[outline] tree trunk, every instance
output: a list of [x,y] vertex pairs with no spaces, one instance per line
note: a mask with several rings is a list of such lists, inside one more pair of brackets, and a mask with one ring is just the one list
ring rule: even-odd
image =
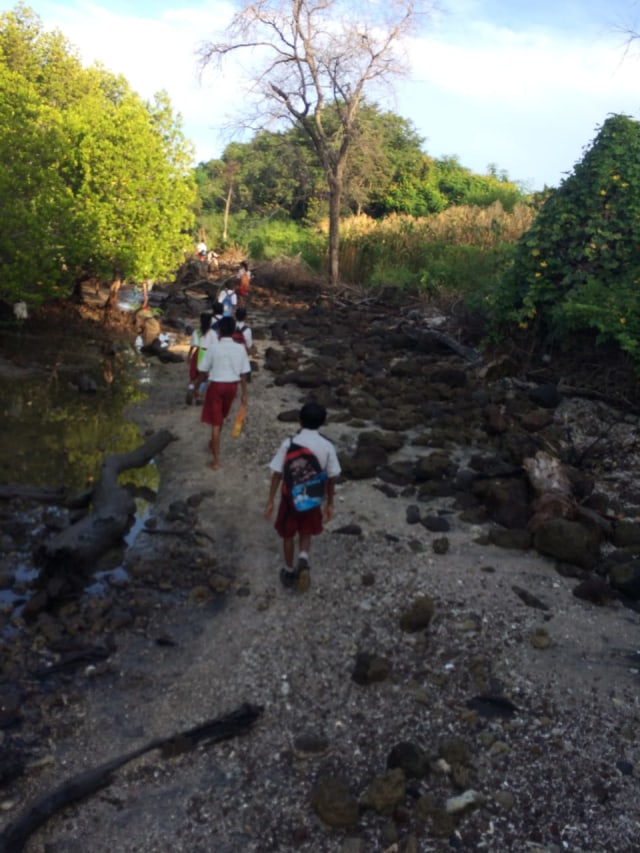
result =
[[44,563],[42,580],[47,580],[58,570],[62,570],[67,579],[71,581],[70,575],[77,573],[81,574],[96,563],[97,559],[110,548],[120,544],[135,514],[135,502],[129,491],[118,484],[118,475],[125,470],[142,467],[174,440],[174,436],[165,429],[149,437],[143,445],[128,453],[112,454],[106,457],[102,465],[100,478],[93,493],[93,503],[94,511],[58,534],[45,544],[40,556]]
[[113,279],[110,285],[108,302],[106,304],[106,309],[109,311],[114,310],[117,304],[118,293],[122,285],[122,280],[120,275],[114,273]]
[[331,285],[337,285],[339,282],[339,237],[341,194],[342,187],[339,178],[332,176],[329,181],[329,277]]
[[223,220],[223,232],[222,236],[223,242],[225,245],[228,237],[228,222],[229,220],[231,203],[233,191],[233,186],[231,182],[229,186],[225,201],[225,204]]

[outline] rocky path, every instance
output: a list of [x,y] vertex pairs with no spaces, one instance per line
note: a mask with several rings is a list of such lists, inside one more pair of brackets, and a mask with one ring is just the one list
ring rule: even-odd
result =
[[[114,654],[69,678],[46,713],[50,741],[33,749],[36,767],[4,797],[2,823],[6,826],[30,800],[72,775],[150,740],[225,714],[247,701],[263,707],[262,717],[249,735],[166,759],[152,752],[118,772],[110,786],[54,818],[29,841],[27,851],[154,853],[169,851],[356,853],[443,851],[634,851],[640,834],[640,742],[639,616],[614,600],[598,607],[572,595],[577,579],[556,573],[553,562],[530,550],[504,549],[489,543],[488,532],[495,524],[464,522],[446,495],[429,502],[429,516],[447,519],[446,533],[408,522],[416,491],[385,487],[379,479],[347,480],[338,487],[336,518],[312,549],[312,588],[302,596],[279,586],[280,542],[262,514],[269,483],[268,462],[279,441],[295,429],[277,415],[297,409],[306,392],[264,369],[266,349],[302,349],[303,339],[292,335],[283,343],[260,339],[246,427],[238,441],[223,432],[222,471],[207,469],[208,429],[199,422],[199,409],[185,406],[186,364],[147,364],[149,397],[131,413],[144,432],[169,427],[178,437],[157,460],[162,486],[150,516],[156,532],[142,532],[126,557],[130,580],[121,594],[122,626],[113,632]],[[344,454],[352,454],[362,425],[335,412],[324,431]],[[254,325],[265,329],[272,318],[256,313]]]

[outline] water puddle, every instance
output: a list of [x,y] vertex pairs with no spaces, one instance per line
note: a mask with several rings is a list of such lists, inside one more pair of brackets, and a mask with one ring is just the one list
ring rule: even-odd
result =
[[[145,377],[148,384],[147,364],[129,340],[107,341],[79,336],[78,332],[59,323],[42,336],[13,328],[0,328],[0,486],[63,487],[68,495],[82,494],[92,489],[106,454],[127,452],[139,446],[144,440],[137,427],[126,419],[124,412],[132,402],[144,397]],[[17,614],[28,597],[39,570],[29,562],[33,538],[65,521],[66,509],[44,504],[32,508],[22,507],[19,500],[0,502],[0,623]],[[142,528],[150,510],[150,502],[157,491],[159,478],[156,466],[152,463],[143,468],[122,472],[120,482],[145,498],[136,497],[137,513],[120,552],[112,557],[113,567],[100,566],[97,575],[89,581],[88,594],[102,595],[112,586],[126,582],[122,557]],[[123,310],[137,309],[142,295],[124,288],[120,298]]]

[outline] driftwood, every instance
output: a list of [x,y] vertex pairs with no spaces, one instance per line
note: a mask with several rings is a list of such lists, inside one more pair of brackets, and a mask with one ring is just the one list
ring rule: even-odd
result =
[[434,343],[451,350],[469,362],[478,362],[482,356],[475,350],[461,343],[449,334],[432,329],[419,327],[405,323],[401,323],[396,329],[401,332],[411,339],[417,342],[426,342],[430,344]]
[[66,500],[67,492],[64,487],[43,487],[24,485],[4,485],[0,487],[0,500],[9,500],[20,499],[42,503],[52,503],[57,504],[62,503]]
[[109,785],[113,780],[114,772],[135,759],[155,749],[160,749],[163,757],[168,758],[190,750],[203,741],[214,743],[247,733],[262,713],[261,707],[246,703],[229,715],[203,724],[189,730],[166,737],[157,738],[137,749],[115,758],[73,777],[37,801],[3,831],[0,837],[0,853],[20,853],[30,836],[55,814],[73,803],[81,800]]
[[96,559],[111,547],[119,544],[126,533],[135,514],[135,501],[129,491],[118,484],[118,475],[124,470],[143,467],[175,438],[167,429],[153,434],[143,445],[128,453],[107,455],[102,465],[100,477],[92,496],[94,511],[58,534],[45,544],[39,555],[48,571],[57,567],[83,569],[95,564]]
[[534,532],[544,523],[554,518],[565,518],[571,520],[582,520],[595,525],[606,535],[611,534],[611,521],[598,513],[580,505],[572,494],[572,486],[565,467],[559,459],[544,451],[538,451],[534,457],[527,458],[522,462],[536,496],[533,503],[534,514],[528,522],[528,528]]

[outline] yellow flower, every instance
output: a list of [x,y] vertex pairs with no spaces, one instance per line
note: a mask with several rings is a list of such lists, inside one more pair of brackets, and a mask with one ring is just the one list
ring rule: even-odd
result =
[[531,253],[532,256],[535,257],[539,256],[540,252],[540,250],[538,249],[533,249]]
[[528,323],[525,321],[521,321],[519,324],[519,328],[526,330],[528,327]]
[[548,265],[546,261],[542,261],[541,263],[540,261],[540,267],[542,268],[546,268]]
[[619,320],[620,324],[626,324],[626,318],[624,317],[620,317]]
[[620,176],[616,174],[617,175],[613,175],[612,178],[614,181],[618,181],[620,178]]
[[600,192],[600,193],[602,196],[606,195],[606,192],[608,192],[604,189],[603,188]]
[[534,273],[534,277],[539,278],[537,277],[541,277],[542,274],[538,271]]

